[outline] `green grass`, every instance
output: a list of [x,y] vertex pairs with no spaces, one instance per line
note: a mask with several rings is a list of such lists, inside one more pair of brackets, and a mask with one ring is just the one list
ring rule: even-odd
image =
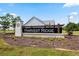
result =
[[62,33],[65,35],[67,35],[67,32],[64,30],[62,30]]
[[5,47],[9,47],[10,45],[5,42],[1,37],[0,40],[0,48]]
[[[73,35],[79,35],[79,31],[73,31]],[[65,35],[67,35],[67,32],[63,30],[62,33]]]
[[73,34],[75,35],[79,35],[79,31],[74,31]]
[[9,45],[2,39],[0,39],[0,56],[79,56],[79,51],[67,51],[59,50],[52,48],[39,48],[29,47],[25,47],[13,46]]
[[4,48],[0,49],[0,55],[3,56],[72,56],[79,55],[79,52],[67,51],[63,51],[50,48],[40,48],[26,47],[11,47],[9,48]]
[[[5,33],[14,33],[14,30],[6,30]],[[4,31],[2,30],[0,30],[0,33],[4,33]]]

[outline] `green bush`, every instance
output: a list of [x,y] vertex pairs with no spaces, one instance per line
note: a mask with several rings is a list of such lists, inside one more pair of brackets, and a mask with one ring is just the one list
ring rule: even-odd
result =
[[74,32],[70,31],[69,30],[68,35],[72,35],[73,33]]

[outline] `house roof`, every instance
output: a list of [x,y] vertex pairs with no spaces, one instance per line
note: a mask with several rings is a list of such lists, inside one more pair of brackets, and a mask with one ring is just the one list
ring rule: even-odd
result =
[[44,22],[37,18],[38,17],[33,16],[33,17],[23,25],[28,26],[36,26],[45,25]]
[[44,24],[45,23],[36,17],[34,15],[27,23],[33,19],[35,19],[39,21]]
[[[38,26],[45,25],[50,25],[48,24],[52,25],[55,25],[55,21],[53,20],[43,21],[34,16],[30,19],[30,20],[25,23],[24,26]],[[31,23],[33,24],[30,24]],[[35,25],[35,24],[36,24],[37,25]]]

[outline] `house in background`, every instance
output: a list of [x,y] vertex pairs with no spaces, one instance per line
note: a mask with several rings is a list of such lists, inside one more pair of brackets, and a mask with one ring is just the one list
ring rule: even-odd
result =
[[24,24],[24,26],[40,26],[51,25],[55,25],[55,21],[53,20],[51,20],[43,21],[34,16],[35,17],[32,17],[29,21]]

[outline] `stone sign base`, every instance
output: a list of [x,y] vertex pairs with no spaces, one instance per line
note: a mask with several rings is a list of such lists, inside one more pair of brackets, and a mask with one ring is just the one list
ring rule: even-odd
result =
[[42,37],[49,38],[47,37],[56,38],[64,38],[64,34],[55,33],[57,34],[53,33],[23,33],[23,36],[30,37]]

